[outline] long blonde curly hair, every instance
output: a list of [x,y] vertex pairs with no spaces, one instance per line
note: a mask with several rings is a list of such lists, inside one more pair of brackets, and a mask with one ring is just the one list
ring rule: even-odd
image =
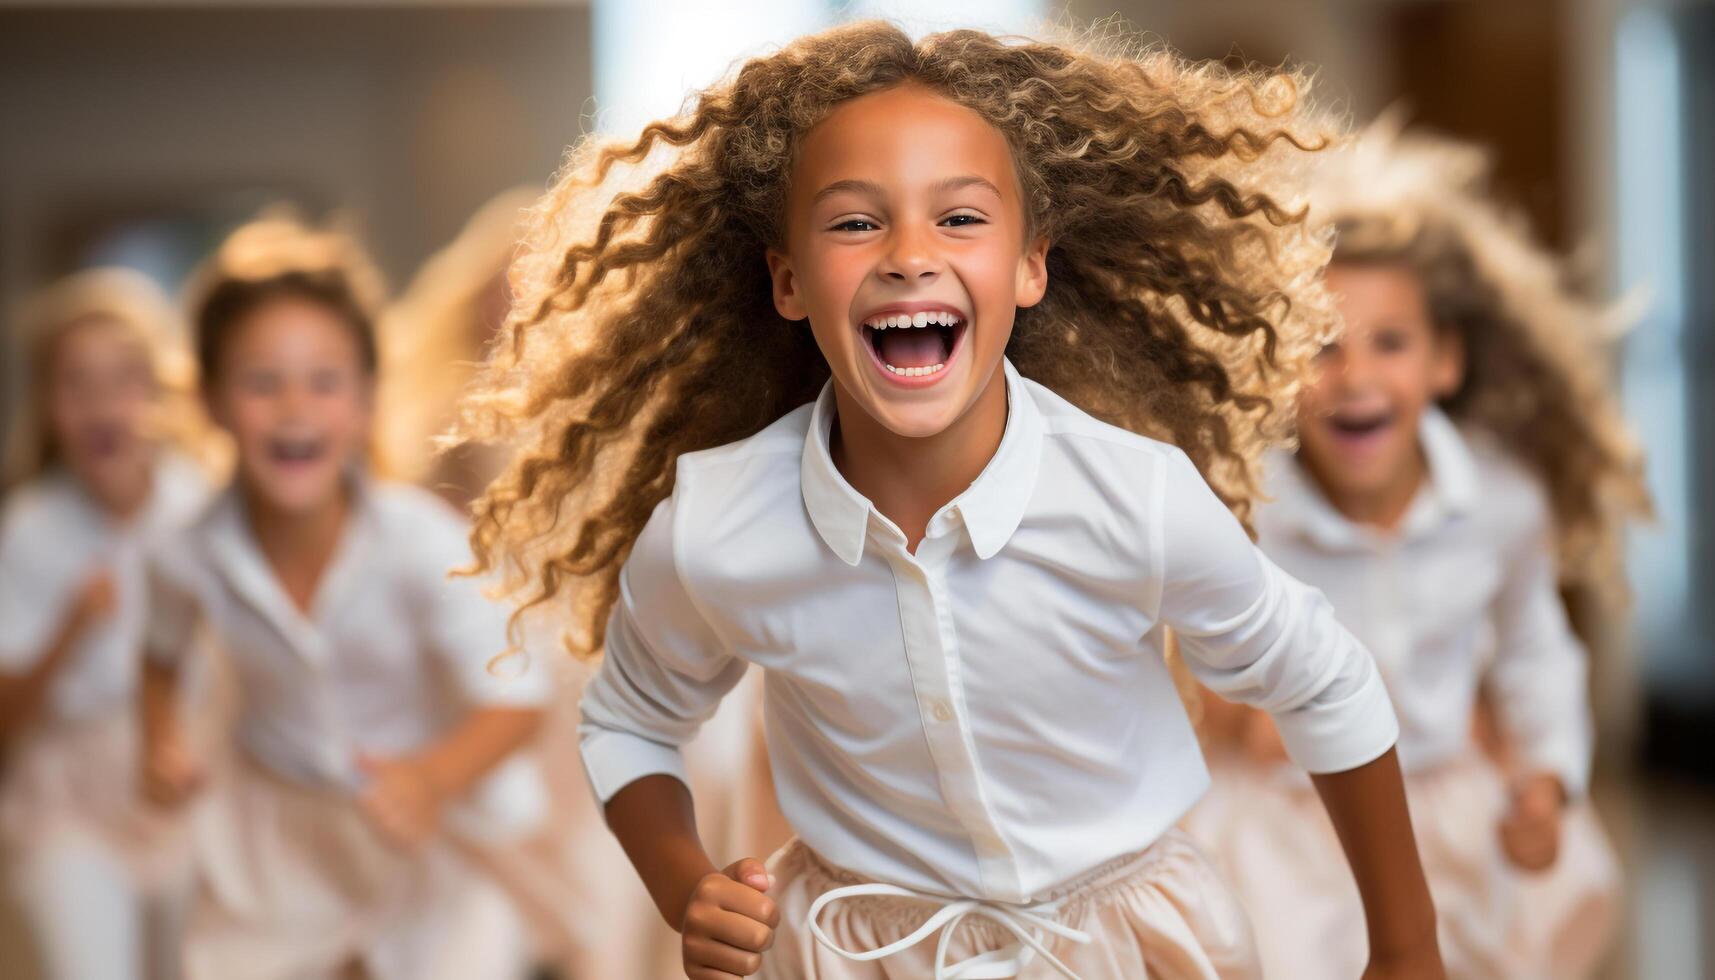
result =
[[25,300],[15,319],[26,371],[26,391],[7,426],[5,460],[0,469],[0,489],[10,489],[34,478],[57,461],[59,454],[47,416],[45,383],[60,339],[71,329],[95,321],[117,324],[136,342],[147,358],[156,391],[156,400],[147,420],[145,437],[179,451],[212,472],[221,469],[228,452],[195,399],[196,371],[185,342],[185,331],[177,311],[160,287],[141,272],[121,267],[98,267],[80,271],[53,282]]
[[1332,245],[1327,231],[1307,224],[1298,198],[1314,151],[1336,139],[1337,126],[1311,108],[1303,75],[1229,70],[1215,63],[1192,63],[1119,34],[1052,44],[961,29],[914,40],[891,23],[866,22],[824,31],[743,64],[730,79],[701,92],[679,117],[649,124],[636,139],[577,146],[550,192],[538,204],[513,276],[517,299],[504,336],[464,405],[459,433],[469,439],[510,443],[516,451],[507,469],[476,504],[472,541],[479,572],[496,571],[520,613],[559,595],[573,614],[567,646],[584,655],[599,650],[622,564],[654,507],[671,492],[679,455],[745,438],[816,395],[830,374],[808,331],[778,316],[763,253],[782,241],[783,206],[797,144],[834,106],[909,81],[977,112],[1006,136],[1012,148],[1033,232],[1050,240],[1048,293],[1039,305],[1019,311],[1007,354],[1020,370],[1101,419],[1181,446],[1225,501],[1243,516],[1256,487],[1256,455],[1267,438],[1286,429],[1299,379],[1335,320],[1320,278]]
[[1335,262],[1404,264],[1421,278],[1433,323],[1458,335],[1465,347],[1466,367],[1463,383],[1441,406],[1457,423],[1487,432],[1541,481],[1551,505],[1563,594],[1579,635],[1592,647],[1607,645],[1610,626],[1626,605],[1621,555],[1625,523],[1651,514],[1641,454],[1625,427],[1609,384],[1606,344],[1620,333],[1613,310],[1578,294],[1562,261],[1534,241],[1522,217],[1502,209],[1489,189],[1490,159],[1480,148],[1426,133],[1405,131],[1399,112],[1387,113],[1337,154],[1329,155],[1312,191],[1312,212],[1338,227]]

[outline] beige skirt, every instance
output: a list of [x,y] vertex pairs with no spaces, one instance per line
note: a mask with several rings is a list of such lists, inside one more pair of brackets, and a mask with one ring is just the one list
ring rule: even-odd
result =
[[[765,955],[760,977],[770,980],[920,980],[937,976],[937,954],[945,976],[1015,976],[1031,980],[1066,977],[1052,963],[1055,959],[1080,980],[1211,980],[1259,977],[1250,927],[1240,906],[1212,865],[1181,832],[1172,831],[1143,852],[1113,861],[1051,894],[1039,921],[1009,906],[962,917],[916,943],[877,960],[854,961],[818,941],[808,923],[814,903],[832,890],[867,884],[857,876],[828,864],[796,839],[769,859],[781,916],[774,947]],[[828,942],[856,955],[903,941],[922,928],[951,901],[924,896],[864,895],[829,903],[815,919]],[[1037,952],[1000,922],[1003,918],[1032,936],[1043,947]]]
[[375,980],[425,980],[515,977],[520,969],[522,927],[506,896],[445,836],[408,854],[384,839],[348,797],[286,783],[242,758],[226,773],[194,825],[197,880],[185,941],[184,963],[186,980],[296,980],[338,976],[357,963]]
[[42,726],[26,735],[7,753],[0,779],[0,849],[15,857],[50,850],[58,840],[101,846],[128,869],[144,892],[174,885],[188,860],[187,836],[182,815],[148,805],[140,795],[139,728],[133,713],[119,712],[106,718],[83,723]]
[[[1436,908],[1442,957],[1452,980],[1570,980],[1589,976],[1599,964],[1618,922],[1620,877],[1616,857],[1587,803],[1566,812],[1559,858],[1552,868],[1539,874],[1517,870],[1502,853],[1497,832],[1507,800],[1502,773],[1477,751],[1405,780],[1414,831]],[[1368,953],[1361,902],[1335,833],[1308,778],[1284,765],[1261,765],[1229,755],[1211,759],[1215,787],[1184,824],[1233,884],[1253,920],[1265,975],[1272,980],[1306,980],[1361,975]]]

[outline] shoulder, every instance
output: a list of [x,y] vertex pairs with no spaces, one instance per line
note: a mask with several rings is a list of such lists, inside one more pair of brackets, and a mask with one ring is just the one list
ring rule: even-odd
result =
[[1502,446],[1498,439],[1482,429],[1466,427],[1460,430],[1469,451],[1486,527],[1505,537],[1534,537],[1540,535],[1552,520],[1551,503],[1546,486],[1524,463]]
[[1197,472],[1188,457],[1177,446],[1098,420],[1040,383],[1025,379],[1025,385],[1042,419],[1045,446],[1085,465],[1092,478],[1121,482],[1132,490],[1138,489],[1137,478],[1145,476],[1157,479],[1169,475],[1175,470]]
[[374,523],[383,548],[390,554],[410,557],[414,563],[437,562],[447,565],[461,564],[469,560],[469,521],[444,499],[416,485],[392,481],[372,480],[364,485],[364,511]]
[[788,413],[754,435],[721,446],[682,455],[677,462],[676,497],[683,488],[697,489],[718,487],[734,488],[747,484],[766,484],[774,482],[784,473],[791,473],[795,482],[811,420],[814,404],[806,404]]
[[27,551],[50,546],[60,532],[80,520],[80,505],[76,490],[69,477],[62,473],[51,471],[14,488],[0,503],[0,541],[8,552],[18,549]]

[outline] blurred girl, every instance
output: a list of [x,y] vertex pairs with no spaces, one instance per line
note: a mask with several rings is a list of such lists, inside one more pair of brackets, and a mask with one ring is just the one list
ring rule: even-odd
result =
[[[1327,246],[1287,205],[1294,170],[1328,132],[1299,97],[1299,78],[1228,73],[1216,66],[955,31],[915,41],[892,25],[866,22],[802,38],[699,94],[685,114],[576,158],[541,207],[521,269],[518,312],[470,407],[476,432],[518,435],[521,449],[477,506],[476,544],[484,561],[515,573],[526,610],[554,601],[577,612],[569,643],[604,659],[582,702],[583,754],[594,792],[666,921],[680,930],[683,967],[694,980],[764,977],[1249,977],[1255,965],[1242,910],[1174,824],[1207,785],[1201,757],[1160,650],[1164,625],[1177,629],[1186,663],[1208,684],[1274,712],[1348,838],[1375,940],[1371,977],[1439,977],[1432,922],[1391,747],[1396,727],[1373,664],[1318,597],[1264,561],[1210,484],[1243,503],[1258,435],[1330,319],[1317,279]],[[741,853],[711,858],[699,837],[681,748],[752,665],[764,668],[768,749],[780,800],[798,838],[765,864]]]
[[[525,228],[526,213],[540,191],[516,187],[492,198],[471,217],[455,240],[429,258],[381,321],[382,352],[388,365],[380,390],[378,418],[383,453],[394,473],[441,494],[463,512],[501,470],[506,460],[501,446],[465,443],[442,449],[439,443],[489,346],[498,335],[512,300],[507,274]],[[663,978],[678,975],[676,936],[660,922],[593,801],[577,757],[577,696],[588,675],[587,665],[552,654],[540,666],[554,668],[561,691],[544,724],[541,744],[556,816],[537,839],[487,854],[487,865],[530,916],[546,956],[571,977]],[[714,847],[747,853],[776,847],[787,837],[769,783],[760,729],[760,677],[737,690],[689,749],[698,782],[699,828]]]
[[[1615,920],[1618,883],[1615,861],[1585,799],[1592,753],[1585,654],[1560,602],[1563,588],[1590,611],[1617,611],[1619,534],[1623,518],[1646,507],[1639,466],[1603,383],[1599,311],[1570,295],[1560,268],[1485,196],[1486,163],[1478,150],[1424,136],[1402,136],[1384,122],[1322,173],[1312,206],[1340,227],[1328,284],[1340,301],[1347,330],[1319,355],[1319,378],[1299,400],[1299,451],[1273,460],[1268,489],[1275,501],[1256,515],[1260,544],[1282,567],[1328,593],[1338,617],[1373,649],[1401,721],[1400,755],[1450,976],[1571,979],[1595,968]],[[1331,863],[1338,843],[1305,784],[1284,771],[1278,737],[1264,716],[1210,706],[1211,727],[1225,735],[1214,793],[1192,820],[1193,831],[1221,860],[1254,910],[1267,974],[1311,978],[1352,975],[1364,962],[1363,937],[1349,927],[1359,895]],[[1484,692],[1498,717],[1499,763],[1473,742],[1473,709]]]
[[267,218],[236,231],[211,259],[193,309],[197,352],[209,412],[236,442],[236,477],[203,517],[153,550],[145,696],[147,791],[171,803],[192,794],[204,773],[167,711],[188,636],[197,621],[206,622],[232,660],[242,703],[235,769],[214,795],[212,818],[197,833],[198,887],[186,938],[185,963],[190,979],[334,977],[356,962],[375,978],[508,977],[520,970],[520,927],[507,900],[459,851],[459,839],[499,840],[533,830],[544,806],[536,772],[518,753],[535,731],[547,687],[520,659],[489,666],[503,644],[504,622],[471,581],[447,582],[447,571],[468,561],[463,522],[442,503],[420,490],[373,481],[363,472],[377,357],[371,320],[379,292],[374,273],[349,239]]
[[48,288],[29,305],[22,323],[30,391],[7,437],[6,498],[0,517],[0,855],[8,883],[28,920],[45,974],[54,980],[141,977],[147,961],[168,962],[188,865],[179,821],[141,804],[134,791],[137,747],[136,701],[145,613],[143,542],[188,519],[206,497],[207,485],[201,470],[181,451],[197,441],[187,366],[170,306],[148,279],[126,269],[99,269],[78,273]]

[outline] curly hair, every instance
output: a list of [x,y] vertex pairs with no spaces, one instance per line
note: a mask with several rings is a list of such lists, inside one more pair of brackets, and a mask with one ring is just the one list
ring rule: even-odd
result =
[[1542,482],[1551,506],[1563,595],[1579,635],[1592,648],[1606,644],[1607,629],[1627,604],[1621,557],[1624,523],[1651,514],[1641,454],[1625,428],[1608,383],[1604,343],[1617,333],[1610,310],[1577,294],[1556,257],[1534,243],[1523,220],[1499,207],[1489,190],[1490,160],[1480,148],[1425,133],[1404,131],[1398,114],[1388,114],[1328,160],[1312,191],[1312,210],[1337,226],[1336,263],[1402,263],[1419,277],[1436,328],[1455,332],[1465,348],[1466,370],[1462,384],[1441,406],[1459,424],[1486,432]]
[[7,426],[5,466],[0,467],[0,489],[10,489],[37,476],[56,461],[59,454],[46,415],[44,385],[61,338],[74,327],[96,321],[118,325],[131,335],[145,354],[156,389],[156,402],[149,421],[150,436],[186,454],[212,472],[225,465],[225,447],[195,402],[195,366],[184,345],[185,335],[179,315],[158,285],[142,273],[123,267],[98,267],[71,274],[41,289],[26,301],[17,317],[28,390]]
[[497,572],[519,613],[567,592],[574,613],[568,647],[584,655],[599,650],[622,564],[654,507],[671,492],[678,456],[744,438],[817,395],[830,373],[810,335],[777,315],[763,261],[765,249],[782,243],[785,198],[798,143],[835,105],[904,83],[916,84],[978,113],[1009,140],[1033,233],[1048,238],[1049,290],[1038,306],[1019,310],[1007,353],[1019,370],[1101,419],[1179,445],[1241,519],[1257,486],[1257,451],[1290,426],[1290,405],[1310,358],[1335,323],[1320,277],[1331,249],[1330,231],[1307,224],[1299,198],[1315,151],[1337,139],[1338,126],[1309,105],[1307,76],[1192,63],[1118,33],[1055,44],[961,29],[914,40],[892,24],[866,21],[801,38],[697,95],[680,116],[649,124],[633,141],[582,143],[538,206],[514,271],[515,305],[500,342],[462,409],[461,436],[515,446],[509,466],[474,506],[476,571]]

